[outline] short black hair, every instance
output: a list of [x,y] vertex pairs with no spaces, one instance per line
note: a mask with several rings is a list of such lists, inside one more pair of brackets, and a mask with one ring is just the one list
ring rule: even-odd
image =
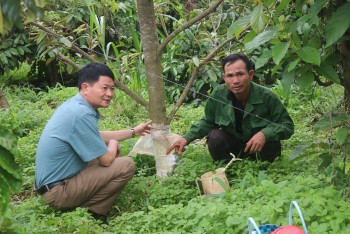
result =
[[80,71],[78,77],[78,86],[79,90],[81,89],[81,85],[86,82],[87,83],[91,84],[91,85],[95,83],[99,80],[100,76],[107,76],[114,80],[114,75],[110,68],[106,65],[101,63],[91,63],[89,64],[84,66]]
[[224,72],[225,66],[227,64],[231,64],[237,61],[237,60],[241,60],[245,63],[247,71],[254,70],[254,65],[250,59],[244,54],[243,53],[240,53],[236,54],[231,54],[226,57],[222,60],[222,68]]

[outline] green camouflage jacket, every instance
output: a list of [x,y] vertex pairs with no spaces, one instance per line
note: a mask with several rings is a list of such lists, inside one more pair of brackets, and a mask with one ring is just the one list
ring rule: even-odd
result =
[[294,131],[294,124],[286,109],[278,97],[269,89],[260,85],[251,82],[250,89],[250,94],[244,110],[245,111],[242,125],[243,133],[241,133],[236,130],[234,109],[233,110],[232,102],[228,97],[228,92],[230,92],[225,84],[218,86],[213,92],[206,104],[205,109],[205,114],[198,123],[191,126],[189,130],[184,136],[189,143],[196,139],[200,139],[207,135],[212,129],[221,128],[234,137],[244,142],[248,142],[253,135],[260,131],[264,133],[267,142],[272,141],[277,141],[290,138]]

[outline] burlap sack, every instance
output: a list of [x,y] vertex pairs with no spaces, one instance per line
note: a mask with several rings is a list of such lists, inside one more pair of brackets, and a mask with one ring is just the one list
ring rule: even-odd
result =
[[224,172],[225,168],[219,168],[214,171],[213,173],[212,171],[205,173],[201,176],[201,181],[203,189],[203,191],[205,195],[210,194],[218,194],[224,192],[228,189],[230,188],[230,186],[227,178]]
[[[226,191],[231,188],[230,187],[228,180],[225,173],[226,169],[235,161],[240,161],[241,159],[240,158],[236,158],[234,154],[230,153],[233,158],[230,161],[224,168],[220,168],[216,169],[213,173],[212,171],[205,173],[201,176],[200,180],[202,184],[203,191],[205,195],[210,194],[218,194]],[[198,179],[194,182],[196,182],[199,192],[199,194],[201,194],[200,187],[199,189]]]

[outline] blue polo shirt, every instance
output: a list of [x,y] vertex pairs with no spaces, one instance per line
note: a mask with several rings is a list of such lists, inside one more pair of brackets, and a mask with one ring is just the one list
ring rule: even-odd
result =
[[38,143],[36,155],[36,170],[35,174],[36,184],[38,188],[44,185],[71,177],[77,174],[87,166],[88,162],[99,157],[107,152],[108,149],[98,130],[98,121],[100,117],[99,112],[93,109],[79,93],[62,104],[55,112],[45,127]]

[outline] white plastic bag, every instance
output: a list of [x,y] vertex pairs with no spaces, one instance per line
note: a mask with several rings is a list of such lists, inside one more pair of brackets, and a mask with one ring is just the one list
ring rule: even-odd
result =
[[180,136],[176,134],[171,133],[168,126],[155,126],[152,123],[152,129],[151,134],[146,135],[141,137],[136,143],[132,150],[130,151],[129,156],[134,156],[138,154],[153,156],[155,157],[156,165],[157,175],[161,177],[167,177],[175,168],[177,164],[177,159],[178,159],[177,155],[171,153],[167,155],[166,152],[176,140],[180,138]]

